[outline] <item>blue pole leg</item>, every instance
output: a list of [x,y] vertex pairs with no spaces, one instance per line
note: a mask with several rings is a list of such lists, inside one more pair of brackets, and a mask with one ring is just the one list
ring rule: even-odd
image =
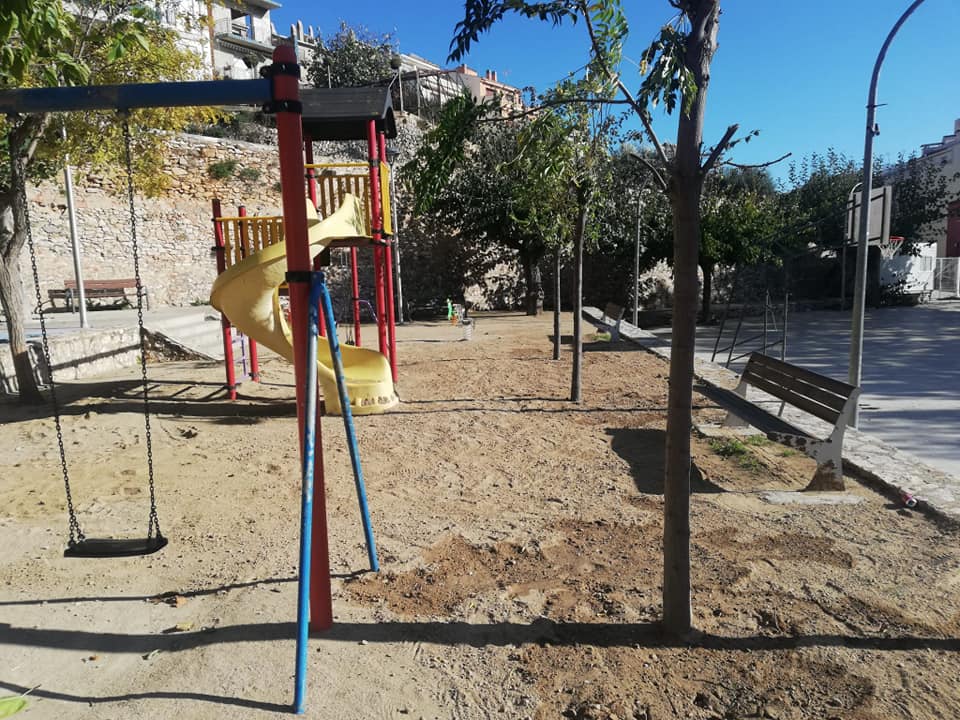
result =
[[[344,426],[347,438],[367,547],[370,569],[375,572],[379,571],[375,542],[368,507],[364,481],[352,413],[346,386],[342,359],[331,298],[325,284],[324,274],[318,271],[319,281],[315,283],[319,288],[320,299],[323,303],[324,315],[333,363]],[[311,312],[316,303],[311,302]]]
[[[300,566],[298,588],[296,665],[294,711],[298,714],[304,714],[306,697],[310,592],[310,577],[316,429],[317,369],[317,337],[319,333],[319,320],[316,300],[312,298],[309,309],[306,376],[307,380],[303,448],[300,554]],[[316,292],[312,286],[311,293]]]

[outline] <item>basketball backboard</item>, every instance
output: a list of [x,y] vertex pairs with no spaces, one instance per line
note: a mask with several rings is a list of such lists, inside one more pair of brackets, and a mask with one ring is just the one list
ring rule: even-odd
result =
[[[886,246],[889,242],[892,207],[892,186],[889,185],[871,189],[870,221],[868,231],[868,242],[872,245],[878,244]],[[848,202],[845,238],[847,242],[857,242],[858,238],[862,192],[856,191]]]

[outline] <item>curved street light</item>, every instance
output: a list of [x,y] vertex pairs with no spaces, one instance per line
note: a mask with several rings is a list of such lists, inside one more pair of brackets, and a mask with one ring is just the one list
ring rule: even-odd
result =
[[[880,70],[888,49],[894,37],[908,18],[925,0],[914,0],[892,28],[882,46],[873,69],[868,98],[860,216],[859,217],[858,248],[852,318],[850,356],[848,374],[849,384],[859,387],[861,382],[864,317],[870,212],[870,199],[872,191],[873,151],[873,137],[880,133],[875,122],[877,88]],[[855,428],[859,425],[859,407],[855,404],[851,423]]]

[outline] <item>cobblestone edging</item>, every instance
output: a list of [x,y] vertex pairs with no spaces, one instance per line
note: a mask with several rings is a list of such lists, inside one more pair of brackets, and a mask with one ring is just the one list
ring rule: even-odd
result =
[[[920,459],[870,435],[848,427],[844,438],[843,457],[845,471],[898,497],[906,490],[918,499],[917,507],[951,523],[960,525],[960,479],[923,463]],[[670,359],[670,345],[663,339],[623,321],[620,327],[621,336],[666,360]],[[714,363],[695,359],[695,375],[698,380],[713,387],[731,389],[737,385],[738,375]],[[793,408],[786,407],[782,415],[788,422],[814,434],[826,432],[827,424]],[[603,311],[593,307],[585,307],[583,311],[584,318],[593,323],[599,323]],[[748,396],[751,401],[763,407],[765,396],[751,388]]]

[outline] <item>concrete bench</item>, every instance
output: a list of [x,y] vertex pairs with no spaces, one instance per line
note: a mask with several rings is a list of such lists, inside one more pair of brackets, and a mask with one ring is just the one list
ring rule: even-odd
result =
[[[860,394],[860,389],[848,384],[762,354],[754,352],[750,357],[734,392],[710,386],[696,386],[696,390],[727,408],[729,413],[724,425],[730,427],[750,425],[765,433],[770,439],[801,450],[817,462],[817,468],[807,490],[843,489],[842,450],[844,432]],[[752,386],[795,408],[832,424],[832,431],[825,437],[818,437],[757,406],[746,399],[747,386]]]
[[[86,300],[114,299],[114,305],[119,307],[131,304],[127,296],[127,290],[133,289],[136,296],[137,283],[135,278],[125,278],[123,279],[91,280],[84,280],[83,287]],[[49,289],[48,296],[51,306],[56,307],[55,300],[65,300],[67,309],[73,312],[79,296],[78,287],[75,280],[65,280],[62,288]],[[150,310],[148,290],[143,285],[142,290],[145,309]]]

